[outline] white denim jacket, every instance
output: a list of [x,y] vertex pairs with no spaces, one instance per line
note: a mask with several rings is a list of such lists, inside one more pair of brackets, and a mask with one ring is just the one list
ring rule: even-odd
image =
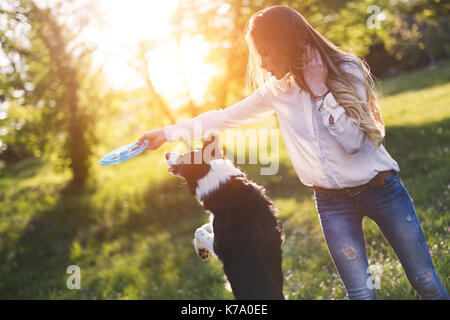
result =
[[[275,93],[269,90],[265,91],[259,88],[246,98],[227,108],[206,112],[192,119],[163,128],[168,141],[178,140],[177,130],[181,129],[188,132],[193,139],[201,139],[204,133],[214,131],[218,132],[226,129],[238,127],[274,113],[276,114],[288,154],[300,181],[307,186],[314,185],[325,188],[337,189],[355,186],[367,183],[380,171],[391,170],[400,171],[399,166],[382,145],[376,151],[371,141],[367,139],[364,131],[354,125],[350,118],[346,117],[344,108],[339,106],[331,92],[325,96],[322,109],[319,111],[309,93],[300,89],[291,78],[289,90]],[[344,69],[348,67],[350,72],[362,79],[362,71],[351,64],[343,64]],[[358,92],[363,99],[367,99],[365,89],[362,84],[357,84]],[[334,119],[334,124],[330,124],[329,118],[331,114]],[[202,127],[200,135],[194,128]]]

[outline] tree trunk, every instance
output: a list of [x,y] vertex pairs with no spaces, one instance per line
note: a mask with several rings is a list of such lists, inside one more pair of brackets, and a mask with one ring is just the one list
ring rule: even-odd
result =
[[90,152],[90,147],[88,142],[85,137],[84,133],[86,129],[86,120],[85,122],[79,108],[79,103],[77,94],[79,85],[77,81],[76,72],[73,68],[70,68],[71,77],[68,77],[67,87],[68,95],[68,102],[69,112],[68,119],[69,123],[68,128],[68,136],[67,145],[70,161],[70,167],[73,173],[72,180],[70,184],[72,186],[76,189],[81,189],[85,187],[88,176],[89,165],[88,160]]

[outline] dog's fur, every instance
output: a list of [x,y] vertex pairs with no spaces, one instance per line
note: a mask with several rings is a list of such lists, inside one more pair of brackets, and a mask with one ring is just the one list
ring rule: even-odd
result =
[[[171,153],[166,154],[170,172],[185,179],[191,192],[211,215],[213,224],[206,224],[196,230],[194,244],[197,254],[205,260],[210,252],[218,257],[222,262],[224,270],[236,299],[284,299],[282,292],[283,281],[281,264],[282,260],[282,254],[281,245],[283,240],[281,226],[277,218],[278,212],[265,193],[265,189],[248,179],[245,173],[234,167],[230,161],[223,158],[218,148],[214,148],[210,156],[205,154],[206,147],[211,147],[211,143],[217,143],[217,138],[213,136],[203,144],[203,148],[193,150],[183,155]],[[202,152],[201,162],[195,161],[198,152]]]

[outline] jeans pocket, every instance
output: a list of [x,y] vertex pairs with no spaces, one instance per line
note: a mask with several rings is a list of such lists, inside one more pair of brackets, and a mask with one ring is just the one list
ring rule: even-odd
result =
[[318,200],[327,200],[331,198],[332,194],[333,193],[320,193],[314,192],[315,199]]
[[384,181],[383,185],[371,187],[372,188],[375,190],[383,190],[388,189],[396,185],[397,184],[399,184],[399,177],[397,173],[393,173],[384,179]]
[[331,193],[327,194],[321,193],[316,193],[316,192],[314,193],[317,210],[320,211],[319,209],[325,206],[325,207],[333,204],[333,198]]

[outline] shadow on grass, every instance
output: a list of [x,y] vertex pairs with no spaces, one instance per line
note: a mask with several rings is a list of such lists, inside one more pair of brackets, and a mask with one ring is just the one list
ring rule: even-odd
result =
[[437,86],[450,82],[450,60],[448,59],[437,62],[439,63],[433,68],[425,67],[421,69],[403,73],[390,78],[383,79],[383,83],[382,87],[377,87],[377,91],[382,92],[383,96],[387,97],[388,96],[410,91],[420,90]]
[[[71,265],[69,256],[72,243],[79,230],[88,224],[88,216],[84,213],[90,211],[89,194],[82,194],[75,196],[66,193],[62,190],[55,205],[40,212],[35,212],[23,230],[8,230],[9,234],[8,241],[4,241],[0,255],[0,263],[2,272],[0,274],[0,299],[48,299],[52,291],[67,290],[65,281],[66,277],[66,268]],[[17,199],[22,198],[27,199],[27,193],[32,192],[25,188],[14,195]],[[26,170],[31,176],[34,168]],[[41,196],[45,197],[45,190],[40,190]]]
[[[113,299],[124,297],[143,299],[224,299],[233,297],[224,289],[223,273],[217,259],[203,264],[192,249],[192,239],[195,229],[207,220],[207,216],[189,193],[182,180],[170,177],[158,185],[152,185],[143,193],[120,199],[106,199],[113,202],[112,209],[104,209],[97,202],[95,190],[86,190],[74,195],[68,189],[56,191],[58,199],[54,205],[36,212],[23,230],[9,234],[7,241],[3,240],[0,255],[0,299],[50,299],[54,298]],[[448,204],[448,197],[445,193],[449,183],[448,137],[450,132],[450,118],[442,121],[419,126],[399,127],[388,127],[385,145],[387,150],[399,164],[401,170],[400,174],[415,202],[428,242],[433,243],[445,240],[444,221],[439,216],[444,212],[448,217],[448,208],[439,207],[439,203]],[[324,299],[342,297],[343,293],[322,238],[316,215],[310,211],[303,219],[287,219],[289,236],[284,249],[286,288],[293,298]],[[302,185],[288,160],[280,163],[279,174],[272,176],[259,176],[259,166],[244,165],[239,167],[246,172],[252,180],[266,187],[269,196],[272,200],[282,198],[295,198],[298,202],[311,201],[312,189]],[[82,290],[71,291],[66,288],[66,268],[72,264],[79,264],[82,269]],[[448,289],[448,265],[441,254],[431,253],[442,280]],[[378,243],[377,251],[393,255],[378,231],[367,235],[368,243]],[[22,169],[28,177],[35,175],[40,166],[22,165]],[[410,293],[397,292],[388,298],[410,299]],[[26,189],[13,196],[18,199],[27,199]],[[428,217],[421,216],[431,203],[435,204],[435,210],[428,211]],[[408,280],[400,277],[402,283]],[[81,248],[77,254],[77,245]]]
[[25,158],[14,165],[8,166],[7,169],[0,170],[0,179],[9,178],[19,178],[23,179],[31,177],[35,175],[38,170],[45,166],[46,162],[42,159],[30,158]]
[[[449,152],[450,118],[441,121],[428,123],[420,126],[403,126],[389,127],[386,131],[385,147],[390,154],[397,162],[400,168],[400,176],[406,181],[413,180],[417,180],[425,185],[439,183],[439,181],[426,181],[437,172],[441,173],[439,176],[442,183],[448,182]],[[447,188],[447,184],[439,186],[442,188]]]
[[186,185],[180,179],[168,179],[157,185],[151,185],[143,194],[135,195],[125,201],[140,203],[139,209],[125,210],[124,200],[115,200],[112,213],[116,217],[104,219],[114,222],[108,225],[101,225],[102,217],[87,235],[83,237],[82,246],[88,248],[91,256],[104,254],[104,244],[113,244],[120,241],[119,247],[114,254],[107,257],[110,262],[110,266],[103,267],[104,275],[102,280],[94,279],[91,284],[92,296],[108,299],[119,298],[123,296],[135,299],[223,299],[232,297],[225,289],[220,264],[216,261],[204,264],[195,254],[192,243],[193,236],[195,229],[207,221],[207,216],[196,201],[189,193]]
[[[160,185],[154,185],[141,195],[135,195],[130,199],[110,199],[114,202],[112,209],[102,210],[101,206],[95,205],[95,190],[82,190],[75,193],[67,188],[58,191],[58,199],[55,204],[39,212],[35,212],[22,230],[8,230],[8,238],[3,239],[0,254],[0,299],[115,299],[128,296],[124,291],[132,286],[139,287],[139,292],[131,294],[131,298],[152,299],[196,298],[201,299],[220,299],[232,297],[225,290],[218,263],[204,264],[195,254],[192,244],[192,240],[195,229],[206,221],[207,217],[185,186],[172,179],[167,179]],[[82,274],[82,290],[67,290],[66,281],[69,276],[66,272],[67,267],[74,264],[80,266]],[[18,199],[27,198],[28,189],[23,189],[13,196]],[[143,205],[137,209],[131,209],[125,204],[134,201]],[[119,249],[105,253],[105,247],[114,246],[118,242]],[[122,263],[123,267],[117,265],[118,261]],[[135,275],[133,268],[139,271]],[[137,263],[133,255],[138,257]],[[201,290],[199,284],[206,289]]]
[[[450,183],[450,173],[448,169],[450,165],[449,151],[450,119],[440,121],[418,126],[388,127],[385,143],[386,149],[400,166],[400,176],[412,198],[428,245],[431,249],[431,257],[441,280],[445,287],[450,291],[450,260],[448,256],[448,224],[450,217],[448,187]],[[328,254],[320,229],[315,227],[319,223],[318,219],[312,218],[313,214],[309,211],[310,217],[301,221],[296,225],[290,225],[287,240],[284,246],[283,263],[283,272],[288,279],[285,283],[285,294],[289,294],[292,299],[345,299],[345,291]],[[365,217],[364,222],[365,241],[370,264],[380,264],[384,267],[381,290],[376,291],[379,299],[418,299],[417,295],[407,280],[395,254],[375,223]]]
[[302,184],[297,175],[289,160],[278,163],[280,164],[277,173],[274,175],[260,175],[260,165],[237,165],[242,171],[246,172],[249,178],[255,182],[265,187],[268,196],[275,198],[295,197],[298,201],[302,201],[312,195],[312,188],[306,186]]

